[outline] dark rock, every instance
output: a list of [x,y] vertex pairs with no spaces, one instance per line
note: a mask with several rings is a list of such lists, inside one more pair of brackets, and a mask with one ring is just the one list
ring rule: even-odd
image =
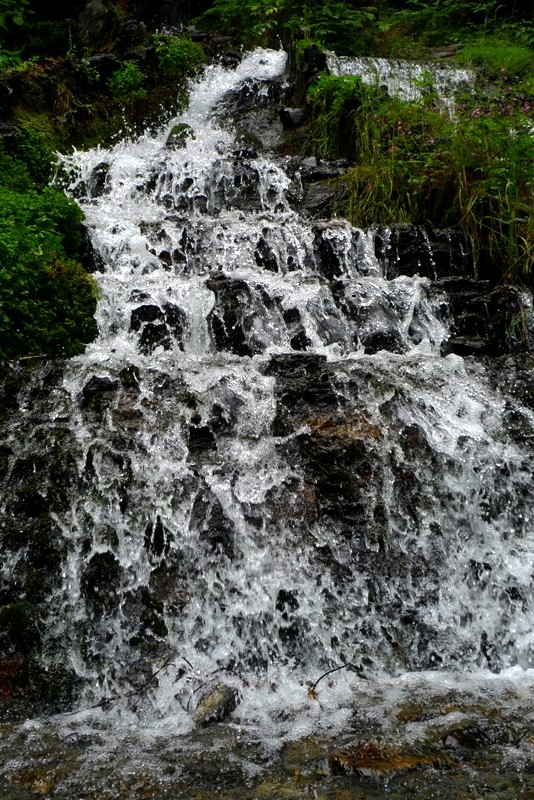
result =
[[233,152],[234,156],[238,158],[246,158],[253,159],[257,157],[258,152],[262,149],[263,145],[259,137],[250,131],[242,129],[237,130],[236,141],[237,147]]
[[216,440],[213,431],[207,426],[201,426],[191,425],[188,429],[188,439],[189,449],[191,453],[195,453],[199,451],[212,450],[216,448]]
[[113,55],[109,53],[97,53],[83,58],[83,64],[97,71],[100,79],[104,82],[108,80],[117,68],[117,58]]
[[92,241],[88,231],[85,225],[82,225],[82,243],[78,255],[78,259],[86,271],[90,273],[101,272],[105,272],[105,264],[103,259],[99,252],[93,247]]
[[443,735],[442,740],[445,747],[456,749],[460,748],[470,750],[484,749],[494,744],[510,744],[512,740],[511,733],[506,728],[497,726],[492,726],[485,724],[469,723],[465,723],[451,728]]
[[263,237],[258,242],[254,254],[254,258],[257,265],[262,268],[272,272],[278,272],[279,266],[277,257]]
[[317,45],[312,43],[303,49],[303,60],[306,65],[311,71],[318,72],[324,70],[327,64],[327,59],[326,55]]
[[383,266],[385,278],[391,279],[403,275],[409,276],[418,275],[434,280],[449,277],[457,278],[463,275],[469,275],[472,270],[471,248],[466,240],[454,230],[442,230],[406,224],[398,224],[387,228],[379,228],[375,240],[376,255]]
[[225,684],[220,683],[206,691],[200,699],[196,708],[194,718],[196,724],[202,727],[227,720],[236,708],[238,703],[238,693],[236,689]]
[[93,168],[93,169],[87,183],[88,193],[90,197],[97,198],[105,194],[109,193],[110,188],[109,175],[110,164],[106,162],[101,162]]
[[129,391],[138,391],[139,389],[140,372],[138,367],[134,365],[128,365],[122,369],[119,375],[123,388]]
[[14,136],[17,131],[17,128],[15,124],[8,122],[0,122],[0,141],[7,142],[13,139]]
[[221,554],[231,559],[235,557],[235,546],[234,542],[235,528],[233,521],[226,516],[219,500],[210,491],[199,492],[194,500],[191,516],[191,528],[197,531],[201,542],[206,542],[212,552]]
[[146,354],[151,354],[159,345],[168,350],[175,344],[181,347],[186,314],[178,307],[170,303],[165,303],[161,308],[156,305],[143,305],[133,310],[130,319],[130,330],[141,331],[139,339],[139,349]]
[[116,608],[120,601],[120,585],[122,570],[118,558],[110,551],[96,553],[87,564],[81,576],[81,590],[84,597],[97,616]]
[[280,111],[280,119],[284,128],[287,129],[292,129],[300,127],[306,121],[306,114],[305,110],[298,108],[285,108]]
[[159,515],[158,515],[155,523],[150,523],[145,530],[145,548],[153,555],[159,558],[163,555],[168,553],[171,542],[173,538],[169,531],[163,524]]
[[242,60],[242,56],[240,53],[233,51],[227,51],[219,54],[218,60],[223,66],[233,68],[231,67],[236,67],[240,64]]
[[120,381],[115,379],[104,376],[93,376],[84,387],[82,391],[83,398],[82,403],[83,408],[91,407],[97,410],[111,402],[114,395],[120,387]]
[[491,345],[488,340],[480,337],[451,337],[444,342],[441,349],[442,355],[445,356],[451,353],[464,357],[469,356],[477,356],[484,355],[492,351]]
[[333,215],[338,204],[339,200],[340,187],[337,186],[329,180],[322,180],[309,183],[305,189],[304,199],[302,203],[302,210],[303,214],[313,217],[328,217]]
[[159,306],[153,305],[143,305],[133,310],[130,319],[130,330],[139,331],[144,323],[158,321],[164,319],[164,315]]

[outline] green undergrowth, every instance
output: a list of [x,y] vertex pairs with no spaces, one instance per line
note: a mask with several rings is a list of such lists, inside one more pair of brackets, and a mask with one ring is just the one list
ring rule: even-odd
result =
[[195,20],[195,24],[209,30],[224,31],[240,40],[247,48],[255,45],[278,46],[281,42],[286,46],[296,39],[305,37],[319,42],[326,48],[332,49],[341,55],[366,54],[371,53],[378,30],[375,24],[377,12],[371,3],[357,7],[352,3],[341,0],[318,0],[314,2],[307,0],[215,0],[210,9]]
[[323,75],[309,90],[308,98],[312,111],[311,129],[317,155],[325,159],[346,158],[352,163],[342,180],[341,213],[346,213],[354,225],[365,227],[379,222],[385,224],[404,222],[444,227],[457,226],[472,242],[477,272],[496,278],[530,282],[534,263],[534,214],[532,201],[534,157],[532,108],[529,103],[503,96],[491,99],[468,96],[459,105],[454,120],[441,108],[434,93],[429,88],[419,102],[408,102],[389,97],[383,88],[365,85],[359,77]]
[[466,44],[458,54],[457,60],[462,63],[480,68],[486,76],[492,78],[511,75],[522,76],[532,71],[534,64],[534,51],[530,48],[505,39],[491,37],[485,40],[475,41]]
[[42,137],[34,130],[18,130],[10,152],[0,146],[0,276],[0,359],[13,359],[30,355],[71,356],[83,351],[85,344],[96,336],[96,324],[93,316],[96,306],[96,283],[78,261],[82,244],[81,223],[83,216],[77,205],[47,183],[52,169],[52,157]]

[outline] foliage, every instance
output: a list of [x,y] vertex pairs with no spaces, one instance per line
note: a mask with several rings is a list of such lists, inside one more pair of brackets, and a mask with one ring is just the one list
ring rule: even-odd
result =
[[146,96],[147,92],[143,85],[145,81],[145,75],[141,69],[136,63],[129,61],[113,72],[108,82],[109,88],[113,96],[122,99],[133,99]]
[[29,0],[0,0],[0,31],[8,29],[14,26],[21,26],[25,23],[27,15],[33,13],[29,7]]
[[511,38],[521,42],[525,45],[532,45],[534,32],[531,20],[524,19],[515,11],[516,4],[505,4],[497,0],[410,0],[405,3],[400,3],[400,9],[389,9],[384,16],[382,27],[384,31],[395,29],[402,35],[425,45],[442,45],[457,42],[466,42],[473,38],[482,39],[493,33],[498,38]]
[[304,31],[306,37],[319,42],[326,47],[334,49],[340,54],[363,54],[369,50],[369,33],[375,20],[373,9],[359,9],[344,0],[264,0],[215,0],[211,8],[197,19],[197,23],[212,28],[225,30],[238,37],[248,46],[258,43],[276,45],[279,39],[288,43],[298,31]]
[[43,165],[42,150],[37,161],[26,133],[21,135],[19,147],[29,153],[28,164],[0,148],[0,206],[2,210],[0,221],[0,359],[15,358],[33,353],[70,356],[82,351],[85,343],[96,336],[96,326],[93,317],[96,301],[96,285],[75,258],[82,244],[80,225],[83,215],[78,206],[52,187],[36,189],[34,177],[37,163]]
[[51,177],[55,159],[53,157],[48,146],[45,134],[31,126],[20,126],[16,130],[12,147],[12,151],[16,157],[20,159],[26,166],[33,182],[40,186],[48,183]]
[[459,54],[458,58],[461,62],[482,67],[488,76],[498,76],[503,74],[512,75],[522,75],[532,68],[534,61],[534,53],[528,47],[501,39],[488,38],[483,41],[475,41],[466,45]]
[[203,48],[188,37],[184,36],[175,37],[167,36],[158,36],[156,39],[156,51],[160,70],[163,75],[170,78],[175,77],[181,77],[193,74],[204,61],[205,57]]
[[325,48],[335,50],[338,55],[365,55],[370,53],[374,37],[376,33],[376,16],[372,9],[358,9],[345,2],[336,2],[332,0],[328,2],[313,4],[309,12],[307,23],[314,38],[319,40]]
[[367,86],[355,76],[322,76],[307,94],[312,108],[312,131],[318,155],[327,158],[346,157],[355,162],[344,179],[346,208],[353,223],[364,227],[380,221],[385,224],[399,222],[427,223],[440,227],[459,226],[472,241],[477,258],[482,267],[499,262],[508,278],[519,279],[534,268],[534,211],[530,200],[534,178],[534,141],[527,116],[533,112],[528,104],[521,107],[502,99],[486,105],[476,105],[472,99],[460,105],[455,120],[441,112],[432,93],[427,93],[420,102],[408,102],[388,97],[379,87]]

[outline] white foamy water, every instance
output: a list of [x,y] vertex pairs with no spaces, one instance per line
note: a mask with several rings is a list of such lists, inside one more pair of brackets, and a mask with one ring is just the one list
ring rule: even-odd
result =
[[[254,78],[254,91],[265,97],[271,82],[283,80],[286,55],[262,49],[246,56],[236,70],[210,66],[192,89],[189,109],[157,134],[70,156],[66,161],[95,246],[106,265],[99,276],[98,339],[66,367],[64,403],[57,413],[76,432],[79,484],[66,513],[56,515],[68,548],[48,624],[68,654],[68,662],[83,682],[79,716],[62,719],[62,733],[102,730],[103,745],[94,749],[94,763],[106,758],[114,738],[104,731],[110,723],[137,737],[131,747],[139,756],[148,738],[192,733],[194,709],[203,690],[220,681],[236,688],[240,701],[230,720],[240,735],[260,738],[272,748],[321,731],[341,732],[352,725],[358,708],[393,732],[395,712],[424,696],[430,705],[453,688],[502,698],[532,683],[533,652],[531,590],[534,565],[530,456],[509,438],[502,420],[505,400],[456,356],[441,357],[441,346],[448,336],[447,300],[426,278],[401,276],[388,281],[375,254],[373,231],[359,232],[343,220],[305,220],[291,207],[286,160],[272,153],[235,156],[237,136],[219,109]],[[166,137],[176,123],[193,129],[182,148],[169,147]],[[319,681],[316,700],[307,691],[328,670],[349,661],[351,666]],[[96,167],[107,176],[95,192]]]

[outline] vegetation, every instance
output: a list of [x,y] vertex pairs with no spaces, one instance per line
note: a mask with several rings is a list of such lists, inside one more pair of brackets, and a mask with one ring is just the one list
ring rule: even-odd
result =
[[145,97],[147,92],[143,85],[145,81],[145,75],[138,65],[132,61],[128,61],[121,67],[113,72],[108,82],[111,93],[115,97],[123,99],[128,99]]
[[96,335],[96,325],[93,316],[96,305],[96,285],[77,260],[82,243],[80,224],[83,216],[77,205],[53,187],[44,185],[50,174],[52,163],[51,155],[35,131],[18,132],[13,149],[17,155],[7,153],[5,147],[0,148],[0,204],[2,211],[0,222],[0,359],[11,359],[31,354],[71,356],[83,351],[84,345]]
[[287,45],[300,36],[304,35],[341,54],[365,54],[371,51],[376,11],[369,5],[359,8],[343,0],[251,0],[215,0],[211,8],[197,20],[198,24],[214,30],[223,29],[238,37],[247,45],[255,44],[274,45],[281,41]]
[[532,187],[534,183],[534,141],[528,120],[532,110],[505,99],[484,103],[470,96],[459,107],[454,120],[440,108],[432,91],[427,91],[419,102],[408,102],[389,97],[381,88],[366,85],[357,77],[323,75],[307,94],[312,108],[312,131],[318,155],[327,158],[349,158],[353,164],[343,179],[345,208],[354,224],[365,227],[378,221],[387,224],[401,222],[429,224],[440,227],[458,226],[472,241],[477,264],[487,272],[496,263],[506,278],[520,281],[530,274],[534,266],[534,210],[532,204]]
[[323,75],[307,92],[311,116],[310,130],[315,153],[323,159],[347,159],[351,166],[341,181],[339,213],[347,214],[355,225],[403,222],[459,227],[472,241],[476,270],[497,279],[532,282],[534,252],[532,98],[532,77],[534,34],[530,6],[520,0],[508,5],[492,0],[391,0],[381,3],[328,0],[216,0],[197,23],[211,29],[223,29],[247,45],[285,43],[293,48],[296,64],[301,66],[307,45],[313,42],[321,49],[334,49],[339,55],[373,55],[413,58],[433,57],[437,48],[457,44],[450,51],[460,63],[476,67],[482,79],[479,86],[491,85],[490,94],[485,87],[465,95],[453,120],[440,106],[430,82],[424,87],[421,102],[407,103],[390,97],[378,87],[365,86],[357,77]]
[[159,69],[162,75],[167,78],[182,78],[193,74],[205,60],[205,54],[203,48],[186,36],[157,36],[156,41],[156,50]]

